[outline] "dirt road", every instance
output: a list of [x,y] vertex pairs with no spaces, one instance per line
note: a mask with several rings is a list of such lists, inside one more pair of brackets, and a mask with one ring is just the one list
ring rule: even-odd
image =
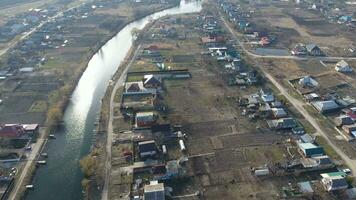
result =
[[109,187],[111,170],[111,153],[113,137],[114,132],[113,128],[114,114],[115,101],[114,101],[118,88],[124,84],[126,77],[128,69],[130,68],[133,62],[136,58],[141,47],[140,44],[135,51],[128,65],[126,65],[124,69],[119,78],[115,84],[111,94],[110,101],[110,112],[109,117],[107,139],[106,145],[106,149],[107,155],[106,153],[105,170],[105,181],[102,194],[102,200],[108,200]]

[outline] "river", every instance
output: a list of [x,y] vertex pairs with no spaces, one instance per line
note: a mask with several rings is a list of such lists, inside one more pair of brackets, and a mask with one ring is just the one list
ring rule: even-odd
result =
[[90,146],[93,144],[95,123],[101,106],[101,100],[103,97],[107,86],[113,74],[116,72],[132,45],[132,37],[131,33],[133,29],[141,29],[152,20],[157,19],[163,16],[170,15],[197,12],[201,11],[201,1],[186,1],[182,0],[179,6],[158,12],[131,23],[126,26],[102,47],[91,59],[88,64],[87,68],[79,81],[64,115],[64,126],[55,133],[56,139],[49,141],[45,148],[44,152],[48,153],[47,165],[39,168],[36,173],[33,182],[35,189],[27,194],[26,199],[31,200],[78,200],[83,199],[81,184],[83,175],[79,167],[79,160],[90,151]]

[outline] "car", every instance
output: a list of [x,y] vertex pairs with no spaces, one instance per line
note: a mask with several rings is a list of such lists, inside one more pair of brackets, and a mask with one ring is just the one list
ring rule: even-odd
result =
[[347,168],[339,168],[338,170],[345,173],[346,174],[351,174],[351,169]]
[[32,147],[30,146],[28,146],[24,149],[27,150],[32,150]]

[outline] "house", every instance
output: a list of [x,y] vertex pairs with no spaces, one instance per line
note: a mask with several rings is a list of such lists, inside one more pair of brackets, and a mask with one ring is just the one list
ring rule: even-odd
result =
[[149,185],[145,185],[144,188],[144,196],[143,200],[165,200],[165,191],[164,184],[162,183],[158,183],[158,181],[151,181]]
[[337,64],[336,62],[335,70],[338,72],[345,73],[349,73],[353,72],[353,68],[350,66],[349,65],[346,61],[343,60],[339,61]]
[[272,108],[271,111],[272,109],[272,114],[274,118],[279,119],[277,118],[282,118],[287,116],[287,112],[282,108]]
[[145,75],[144,78],[143,84],[145,88],[158,88],[162,86],[162,82],[161,77],[155,75],[149,74],[151,75]]
[[262,89],[260,90],[261,98],[265,103],[269,103],[274,101],[275,100],[274,95],[270,92],[265,91],[265,90]]
[[302,86],[305,87],[309,87],[314,88],[319,86],[319,83],[314,79],[310,76],[306,76],[304,77],[300,79],[299,79],[298,83]]
[[125,92],[129,94],[130,93],[143,93],[147,92],[145,87],[144,86],[142,81],[137,81],[139,82],[129,82],[125,83]]
[[323,54],[323,53],[320,48],[316,45],[312,43],[313,44],[310,44],[306,45],[306,48],[308,55],[315,56],[322,56]]
[[135,122],[136,120],[136,127],[149,127],[156,123],[157,118],[158,118],[156,114],[152,112],[140,112],[136,113]]
[[326,177],[321,180],[321,182],[326,190],[329,192],[333,191],[346,190],[348,187],[348,185],[344,177],[338,176],[334,176],[330,177]]
[[157,150],[156,145],[154,140],[151,140],[147,141],[139,142],[138,145],[139,154],[141,158],[145,158],[155,156],[157,154]]
[[356,122],[356,107],[354,107],[350,108],[347,112],[346,110],[346,115],[347,115],[352,118],[353,121]]
[[327,155],[322,155],[324,156],[318,156],[310,158],[304,158],[300,159],[301,165],[302,163],[303,168],[307,168],[322,169],[333,168],[334,166],[333,162],[330,159]]
[[346,115],[342,115],[340,116],[339,116],[335,118],[334,117],[334,121],[335,125],[339,127],[345,125],[350,125],[354,124],[354,122],[350,116]]
[[271,120],[267,121],[269,127],[272,129],[280,130],[281,129],[291,129],[297,126],[297,125],[294,119],[292,118],[280,118],[282,119]]
[[335,111],[339,109],[339,105],[333,100],[329,100],[325,101],[316,101],[311,103],[313,107],[321,113],[325,113]]
[[334,164],[328,155],[324,155],[320,156],[316,156],[312,158],[315,159],[320,166],[330,166],[330,167],[334,166]]
[[352,135],[354,137],[356,137],[356,124],[351,124],[353,125],[343,125],[342,128],[346,133]]
[[282,108],[283,106],[283,105],[280,101],[276,100],[270,103],[270,104],[272,108]]
[[324,151],[322,147],[314,145],[315,144],[309,143],[298,143],[299,150],[303,155],[305,157],[311,157],[320,156],[324,155]]
[[5,124],[0,126],[0,137],[7,138],[19,138],[23,136],[26,132],[22,125],[18,124]]

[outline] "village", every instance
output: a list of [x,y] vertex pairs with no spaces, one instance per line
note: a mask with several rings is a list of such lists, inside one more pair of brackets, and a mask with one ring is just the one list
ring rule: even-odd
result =
[[[261,71],[254,66],[257,62],[246,58],[246,51],[263,59],[259,65],[269,65],[265,70],[278,78],[293,77],[283,82],[294,97],[305,103],[305,109],[331,132],[350,158],[354,158],[355,116],[354,67],[345,60],[331,61],[324,58],[339,57],[352,57],[352,51],[348,49],[340,54],[323,50],[313,43],[289,43],[290,50],[280,49],[280,35],[274,35],[249,22],[257,15],[264,11],[249,10],[235,2],[222,0],[209,4],[205,4],[201,13],[168,17],[153,22],[147,30],[139,35],[137,40],[138,48],[130,63],[125,82],[117,91],[113,105],[113,139],[112,143],[109,199],[287,199],[356,199],[352,171],[342,159],[321,135],[317,134],[313,123],[308,121],[292,103],[266,77]],[[293,57],[298,62],[320,64],[322,72],[299,75],[294,70],[277,74],[276,65],[291,64],[285,60],[270,61],[265,55]],[[336,25],[353,23],[348,20]],[[231,34],[228,27],[233,27],[235,32]],[[236,41],[235,34],[239,36],[240,41]],[[238,42],[244,43],[241,48]]]
[[[150,22],[142,31],[132,31],[134,45],[124,63],[127,68],[120,67],[108,85],[107,93],[101,102],[102,109],[95,120],[89,155],[76,163],[82,167],[84,177],[82,182],[83,192],[88,196],[109,190],[107,199],[161,200],[171,199],[356,199],[356,193],[354,176],[356,168],[356,84],[355,3],[324,0],[267,1],[205,0],[201,12],[163,17]],[[101,0],[93,2],[74,1],[65,6],[60,3],[30,7],[20,6],[23,12],[16,12],[5,6],[0,22],[0,198],[20,199],[34,191],[33,176],[35,169],[49,166],[46,144],[56,142],[56,130],[63,129],[63,113],[68,103],[73,100],[71,95],[88,62],[97,51],[124,26],[153,12],[180,4],[175,0]],[[109,97],[111,90],[113,99]]]

